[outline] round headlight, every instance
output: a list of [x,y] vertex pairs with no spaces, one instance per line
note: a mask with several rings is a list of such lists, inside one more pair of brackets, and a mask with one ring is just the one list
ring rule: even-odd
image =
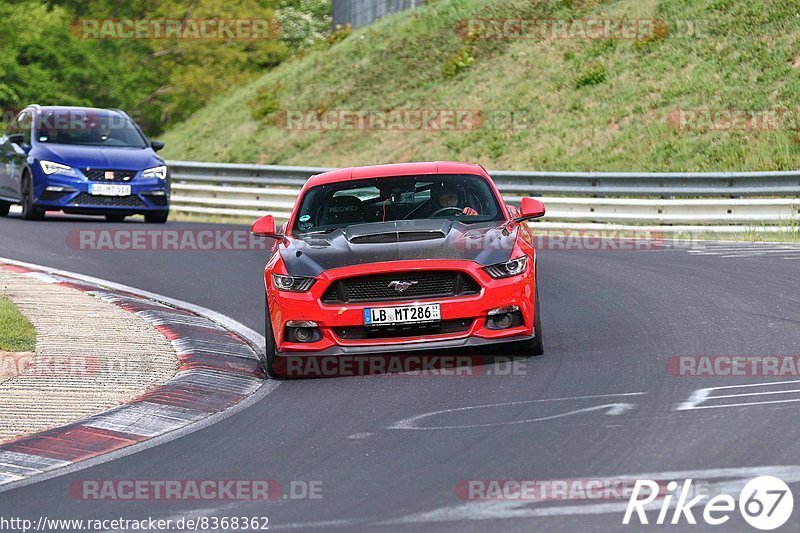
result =
[[284,276],[276,275],[272,277],[277,289],[282,290],[287,290],[293,288],[294,281],[291,276]]
[[509,275],[516,275],[520,273],[524,270],[525,264],[525,260],[521,258],[519,259],[513,260],[506,263],[506,268]]

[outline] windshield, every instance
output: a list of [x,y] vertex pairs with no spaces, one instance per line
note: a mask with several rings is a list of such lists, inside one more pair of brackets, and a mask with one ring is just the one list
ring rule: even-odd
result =
[[306,192],[300,205],[293,229],[297,233],[325,232],[355,224],[436,218],[447,218],[469,223],[505,220],[502,209],[487,179],[476,175],[425,175],[421,176],[387,177],[334,183],[313,187]]
[[36,138],[40,143],[117,147],[136,148],[145,148],[147,144],[146,140],[132,121],[128,118],[120,114],[99,110],[47,110],[42,112],[37,121]]

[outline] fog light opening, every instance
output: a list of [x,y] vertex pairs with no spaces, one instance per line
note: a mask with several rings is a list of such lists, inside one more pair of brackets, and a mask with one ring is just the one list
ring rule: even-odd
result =
[[486,328],[494,330],[500,330],[518,327],[523,325],[524,321],[519,306],[507,306],[489,310],[486,322]]
[[318,341],[322,339],[322,333],[317,323],[313,321],[288,321],[286,324],[286,338],[291,342],[309,343]]
[[499,329],[507,329],[512,323],[512,317],[509,313],[506,313],[493,316],[493,321],[495,326]]
[[312,329],[305,327],[296,328],[295,335],[298,341],[303,342],[308,342],[312,338],[313,334]]

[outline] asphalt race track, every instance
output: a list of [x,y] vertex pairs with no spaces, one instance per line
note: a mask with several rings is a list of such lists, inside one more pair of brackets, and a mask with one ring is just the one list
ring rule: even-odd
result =
[[[86,469],[1,493],[0,515],[30,518],[171,518],[209,516],[268,516],[270,529],[425,531],[600,531],[661,529],[656,526],[621,526],[625,502],[466,501],[455,490],[461,480],[563,480],[649,476],[653,479],[692,478],[710,483],[774,473],[800,492],[800,396],[792,384],[773,384],[799,377],[683,377],[667,371],[669,357],[685,355],[788,355],[800,352],[800,252],[749,245],[747,253],[736,253],[736,246],[692,252],[682,249],[637,251],[542,250],[538,259],[546,355],[524,361],[512,376],[493,366],[474,376],[376,376],[283,382],[254,405],[215,424],[168,443]],[[42,222],[24,222],[14,217],[0,220],[0,256],[100,277],[210,308],[263,332],[261,273],[267,255],[261,251],[85,251],[68,246],[68,232],[81,229],[242,229],[209,225],[169,223],[162,227],[137,223],[109,224],[99,219],[52,217]],[[322,481],[322,498],[257,502],[231,501],[77,501],[68,492],[71,481],[89,479],[256,479]],[[724,395],[729,398],[689,400],[698,389],[762,383],[769,385],[711,391],[707,396]],[[738,513],[720,531],[754,531]],[[784,530],[800,529],[800,514],[796,511]],[[669,530],[697,530],[683,522]]]

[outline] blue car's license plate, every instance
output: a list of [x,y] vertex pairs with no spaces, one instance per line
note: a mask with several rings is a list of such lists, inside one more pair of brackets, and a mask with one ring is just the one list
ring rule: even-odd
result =
[[104,196],[127,196],[131,194],[131,185],[104,184],[90,184],[90,194]]

